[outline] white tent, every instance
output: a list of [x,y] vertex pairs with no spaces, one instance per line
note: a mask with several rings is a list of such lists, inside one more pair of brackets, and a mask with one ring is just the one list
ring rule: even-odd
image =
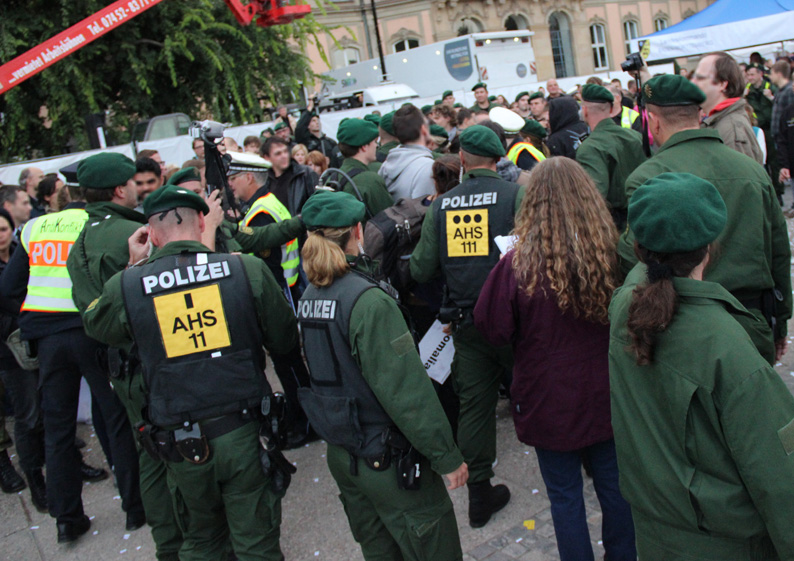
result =
[[652,61],[691,56],[714,51],[724,51],[782,42],[794,38],[794,0],[719,0],[712,5],[669,28],[633,41],[634,50],[640,50],[639,45],[649,42],[649,53],[646,59]]

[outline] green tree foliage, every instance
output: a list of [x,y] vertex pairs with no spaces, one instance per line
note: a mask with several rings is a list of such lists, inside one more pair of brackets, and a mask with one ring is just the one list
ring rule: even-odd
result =
[[[143,118],[180,111],[194,117],[207,117],[236,124],[262,120],[262,102],[290,99],[304,81],[314,78],[303,48],[323,28],[310,16],[287,25],[265,28],[240,26],[222,0],[165,0],[0,96],[0,162],[44,156],[89,148],[84,117],[89,114],[107,112],[111,136],[120,141],[128,141],[131,125]],[[1,0],[0,5],[0,61],[6,62],[110,4],[110,0]]]

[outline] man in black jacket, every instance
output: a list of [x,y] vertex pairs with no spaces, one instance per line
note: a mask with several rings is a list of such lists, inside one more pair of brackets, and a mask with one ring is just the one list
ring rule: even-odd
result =
[[308,151],[318,151],[330,159],[329,167],[337,168],[341,166],[343,158],[336,141],[321,132],[321,125],[319,114],[314,112],[314,100],[310,99],[307,104],[307,108],[302,114],[295,128],[295,142],[305,145]]
[[270,161],[272,166],[267,173],[267,178],[263,186],[273,193],[289,211],[291,216],[298,216],[304,204],[313,193],[318,182],[318,175],[308,167],[297,164],[291,157],[288,142],[280,137],[275,136],[268,139],[262,146],[261,155]]
[[562,96],[549,101],[549,122],[551,133],[547,140],[547,146],[553,156],[565,156],[575,160],[576,150],[581,143],[581,139],[588,130],[587,125],[579,118],[579,106],[575,99],[569,96]]

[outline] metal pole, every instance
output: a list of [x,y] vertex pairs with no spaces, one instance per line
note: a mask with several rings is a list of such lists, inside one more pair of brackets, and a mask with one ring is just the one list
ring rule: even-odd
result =
[[381,40],[376,9],[375,6],[375,0],[370,0],[372,10],[377,44],[380,61],[381,70],[382,74],[382,81],[387,81],[387,74]]
[[367,58],[369,59],[373,58],[373,54],[372,45],[369,27],[368,20],[366,15],[365,4],[365,0],[360,0],[360,8],[364,29],[364,33],[366,37],[367,49]]

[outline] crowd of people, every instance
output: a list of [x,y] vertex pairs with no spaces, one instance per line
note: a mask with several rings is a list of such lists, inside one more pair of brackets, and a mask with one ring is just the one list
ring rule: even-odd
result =
[[[8,458],[9,436],[0,432],[0,483],[7,494],[29,487],[33,504],[56,519],[59,543],[76,541],[91,528],[81,500],[81,482],[109,475],[82,462],[75,433],[80,379],[91,387],[93,422],[119,489],[128,531],[149,524],[159,560],[280,560],[281,502],[294,469],[281,452],[321,438],[353,535],[366,559],[462,560],[459,527],[447,489],[468,488],[468,525],[481,529],[512,499],[508,486],[494,483],[497,459],[496,410],[500,396],[508,400],[518,439],[536,451],[562,561],[593,560],[582,481],[591,477],[603,516],[602,541],[609,561],[688,559],[719,560],[794,559],[794,535],[789,528],[794,502],[794,399],[773,368],[787,350],[787,324],[792,314],[791,251],[781,195],[790,179],[794,101],[789,58],[741,66],[727,53],[711,53],[690,73],[650,76],[644,67],[628,88],[593,77],[569,95],[551,78],[543,90],[520,92],[512,104],[476,83],[474,105],[466,109],[446,90],[435,104],[342,120],[335,140],[325,135],[312,100],[297,119],[280,106],[274,127],[242,142],[194,140],[195,158],[173,167],[152,150],[141,151],[135,161],[111,152],[90,156],[58,175],[27,167],[16,186],[0,186],[0,297],[3,327],[0,363],[6,398],[13,407],[15,445],[24,481]],[[438,320],[455,344],[450,376],[443,383],[429,379],[416,345]],[[207,190],[207,174],[223,173],[228,189]],[[283,391],[274,393],[264,371],[269,357]],[[213,168],[215,151],[223,155],[224,169]]]

